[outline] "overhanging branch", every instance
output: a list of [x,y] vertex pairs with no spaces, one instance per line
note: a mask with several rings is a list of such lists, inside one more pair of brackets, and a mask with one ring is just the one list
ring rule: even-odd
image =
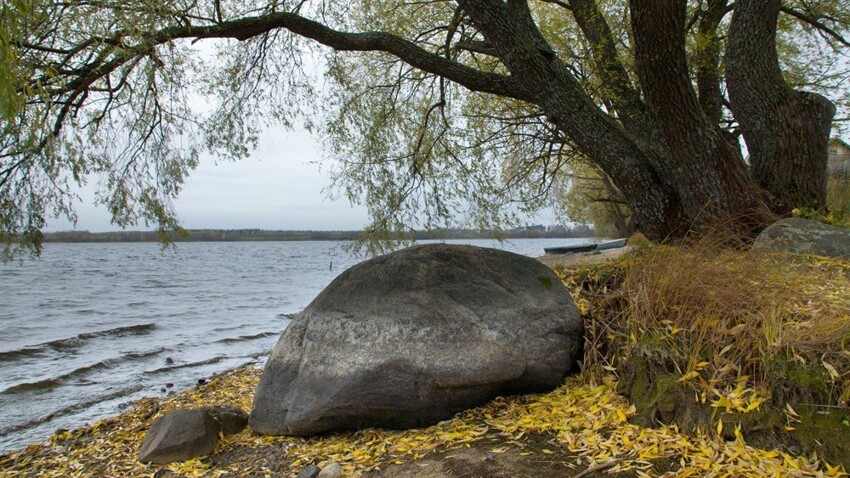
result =
[[335,30],[323,24],[289,12],[281,12],[230,21],[204,27],[180,26],[163,29],[154,34],[155,43],[163,43],[180,38],[234,38],[240,40],[245,40],[275,29],[281,28],[339,51],[376,51],[385,52],[395,56],[414,67],[427,72],[438,75],[474,91],[508,97],[531,102],[531,95],[510,77],[497,74],[480,71],[426,50],[411,42],[395,35],[383,32],[370,32],[354,33]]
[[845,46],[850,47],[850,42],[835,30],[829,27],[819,20],[815,18],[793,9],[785,6],[781,6],[780,11],[798,19],[823,32]]

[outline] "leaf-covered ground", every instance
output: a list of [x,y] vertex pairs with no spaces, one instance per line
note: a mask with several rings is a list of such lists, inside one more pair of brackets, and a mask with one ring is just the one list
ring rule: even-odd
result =
[[[548,456],[563,468],[563,476],[573,476],[586,468],[602,465],[598,473],[624,473],[628,476],[818,476],[847,476],[844,471],[812,457],[795,456],[749,446],[740,438],[727,442],[713,430],[687,436],[674,427],[642,428],[629,422],[636,409],[615,392],[616,382],[610,376],[593,385],[574,377],[552,393],[502,398],[429,428],[405,431],[368,430],[309,439],[257,436],[246,430],[221,441],[213,457],[165,466],[141,465],[135,458],[148,425],[157,416],[176,408],[229,404],[248,410],[261,370],[249,366],[221,376],[207,384],[162,401],[146,398],[125,413],[72,432],[57,432],[47,445],[34,445],[0,459],[0,474],[7,477],[128,476],[237,476],[294,476],[307,464],[341,463],[345,476],[359,476],[365,473],[443,454],[448,450],[486,445],[489,456],[496,460],[504,453],[545,464]],[[572,463],[565,463],[564,452],[575,458]]]

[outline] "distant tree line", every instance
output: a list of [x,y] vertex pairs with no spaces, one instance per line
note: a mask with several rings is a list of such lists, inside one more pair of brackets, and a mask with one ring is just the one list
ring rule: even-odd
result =
[[[212,229],[186,230],[184,234],[172,234],[170,240],[176,242],[289,241],[350,241],[360,238],[361,231],[292,231],[249,229],[226,230]],[[558,238],[593,237],[594,229],[583,226],[571,228],[560,226],[542,226],[538,225],[497,232],[466,229],[447,229],[431,231],[415,231],[414,236],[415,240],[456,239],[487,239],[499,237],[507,239],[526,238]],[[162,238],[156,231],[122,231],[95,233],[87,231],[64,231],[44,234],[44,242],[65,243],[132,242],[160,242]]]

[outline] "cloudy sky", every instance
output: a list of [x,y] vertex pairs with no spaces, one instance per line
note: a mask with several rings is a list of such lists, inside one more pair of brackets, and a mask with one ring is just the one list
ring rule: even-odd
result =
[[[256,228],[278,230],[354,230],[363,228],[368,221],[365,208],[351,206],[346,199],[331,201],[323,190],[331,185],[327,172],[320,172],[320,165],[313,163],[321,158],[318,143],[306,132],[269,131],[262,137],[258,148],[249,159],[233,163],[227,162],[217,164],[208,156],[203,158],[198,168],[190,175],[180,196],[175,205],[183,226],[192,229],[212,228],[221,229]],[[90,184],[80,193],[84,201],[77,206],[79,218],[75,229],[96,232],[116,230],[105,207],[93,205],[95,184]],[[63,220],[52,220],[47,230],[53,231],[73,229],[73,225]]]

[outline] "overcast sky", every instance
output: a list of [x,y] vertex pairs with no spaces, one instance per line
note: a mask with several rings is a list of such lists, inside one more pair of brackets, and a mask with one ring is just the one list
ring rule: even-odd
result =
[[[237,162],[225,162],[217,164],[208,156],[203,157],[197,169],[191,173],[175,206],[183,227],[194,229],[214,228],[219,229],[255,228],[278,230],[355,230],[363,228],[369,221],[364,207],[351,207],[346,199],[330,201],[322,190],[331,185],[328,175],[319,171],[319,165],[313,163],[321,158],[317,142],[306,132],[270,131],[263,135],[259,145],[249,159]],[[93,205],[95,184],[89,184],[81,193],[84,201],[77,206],[79,218],[76,229],[94,232],[110,231],[120,229],[110,223],[110,216],[105,207]],[[51,220],[47,231],[68,230],[74,228],[69,222],[62,220]],[[144,229],[142,224],[132,229]]]

